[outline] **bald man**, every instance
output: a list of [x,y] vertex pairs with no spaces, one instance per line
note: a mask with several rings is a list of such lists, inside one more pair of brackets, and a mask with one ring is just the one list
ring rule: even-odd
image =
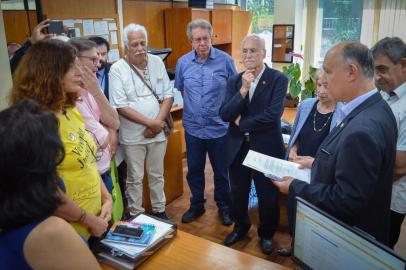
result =
[[390,205],[397,136],[396,120],[388,104],[384,101],[374,85],[374,70],[372,54],[367,47],[357,42],[345,42],[337,45],[328,51],[323,64],[324,73],[321,77],[321,82],[335,99],[346,104],[339,110],[340,120],[337,126],[325,139],[318,149],[313,164],[300,164],[312,169],[310,184],[286,176],[281,182],[273,182],[282,193],[301,197],[351,226],[357,227],[384,244],[388,244],[390,222]]

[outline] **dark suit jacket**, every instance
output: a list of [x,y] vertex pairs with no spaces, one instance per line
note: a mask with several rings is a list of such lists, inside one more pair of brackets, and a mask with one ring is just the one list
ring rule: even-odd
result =
[[390,205],[397,133],[396,121],[390,108],[378,92],[370,97],[352,111],[326,138],[320,146],[314,161],[311,176],[311,184],[307,184],[301,181],[294,180],[290,187],[290,193],[301,197],[350,225],[360,228],[383,243],[387,244],[389,233]]
[[[266,66],[253,95],[250,103],[248,93],[244,99],[239,92],[242,84],[242,73],[236,75],[230,78],[227,84],[227,90],[226,95],[220,108],[220,115],[223,120],[230,123],[226,137],[226,162],[227,166],[231,165],[242,145],[245,133],[249,133],[250,137],[250,149],[261,153],[279,158],[284,158],[284,152],[283,141],[281,133],[281,116],[283,112],[284,104],[288,81],[287,77],[279,71],[270,68]],[[240,125],[236,127],[234,120],[241,114]]]
[[104,93],[107,98],[108,100],[109,98],[109,74],[108,74],[110,70],[112,64],[108,63],[106,63],[104,71],[105,85],[104,89],[102,89]]

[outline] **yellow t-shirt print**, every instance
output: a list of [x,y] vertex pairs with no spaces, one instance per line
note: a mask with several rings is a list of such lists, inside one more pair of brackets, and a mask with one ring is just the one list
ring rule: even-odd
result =
[[[101,195],[100,176],[97,169],[96,158],[97,147],[91,135],[87,132],[82,118],[76,108],[68,108],[64,114],[57,115],[59,120],[59,132],[65,148],[65,158],[61,164],[57,167],[59,176],[63,179],[66,189],[66,195],[78,204],[82,208],[88,212],[95,215],[99,215],[101,208]],[[79,234],[86,239],[90,238],[90,234],[87,228],[81,224],[72,222],[72,226],[76,229]]]

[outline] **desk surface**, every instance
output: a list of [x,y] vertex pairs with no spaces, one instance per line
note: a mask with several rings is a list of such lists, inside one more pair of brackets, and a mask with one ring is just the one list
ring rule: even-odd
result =
[[[207,240],[178,230],[177,236],[170,242],[164,246],[155,254],[136,269],[200,269],[204,270],[211,269],[262,269],[279,270],[290,269],[285,267],[263,259],[229,248]],[[102,269],[107,270],[111,270],[115,268],[101,264]]]

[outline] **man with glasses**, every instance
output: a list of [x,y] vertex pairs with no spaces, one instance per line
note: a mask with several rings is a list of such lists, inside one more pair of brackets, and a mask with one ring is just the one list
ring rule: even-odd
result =
[[81,38],[73,38],[68,42],[77,49],[77,54],[82,70],[82,78],[83,88],[80,93],[80,99],[76,104],[77,109],[82,116],[85,123],[86,129],[93,137],[98,147],[97,152],[93,154],[96,159],[99,172],[104,182],[107,189],[111,194],[113,186],[110,171],[110,162],[112,157],[111,148],[111,144],[115,143],[116,131],[119,127],[119,121],[117,112],[110,104],[100,88],[96,75],[99,63],[99,56],[96,48],[97,44],[93,41]]
[[225,152],[224,143],[228,124],[221,120],[218,111],[226,89],[227,79],[237,73],[233,61],[229,55],[213,47],[211,43],[213,31],[212,26],[205,20],[194,20],[187,25],[187,35],[191,43],[193,50],[180,58],[177,63],[175,77],[175,86],[182,94],[184,99],[183,120],[185,131],[187,162],[188,167],[187,180],[192,194],[190,208],[182,217],[182,223],[190,223],[205,212],[204,204],[206,200],[204,195],[205,179],[204,171],[207,152],[214,172],[214,198],[219,209],[220,216],[224,225],[231,225],[232,221],[229,214],[230,200],[227,168],[224,162]]
[[280,72],[266,66],[263,62],[266,55],[265,42],[263,38],[253,34],[245,37],[242,43],[242,49],[243,63],[246,70],[230,79],[227,85],[227,92],[220,110],[220,115],[224,121],[230,122],[226,142],[226,163],[229,169],[232,203],[232,213],[235,223],[233,231],[226,237],[224,244],[229,247],[243,238],[248,232],[251,226],[251,222],[248,213],[249,194],[252,180],[254,180],[258,201],[260,223],[258,227],[258,234],[260,238],[260,245],[263,253],[268,254],[272,252],[272,239],[279,223],[279,192],[269,179],[262,173],[242,165],[248,151],[252,150],[281,159],[285,156],[280,121],[283,111],[288,82],[287,77]]
[[130,216],[134,216],[145,211],[142,205],[144,169],[147,173],[150,197],[153,215],[168,220],[165,211],[166,200],[164,190],[164,160],[167,144],[167,139],[164,132],[166,125],[165,119],[170,111],[173,101],[173,91],[163,62],[160,57],[147,53],[147,47],[148,43],[147,32],[144,26],[136,24],[129,24],[124,28],[123,35],[124,43],[128,52],[126,56],[113,64],[110,70],[110,83],[109,87],[110,101],[119,112],[121,125],[119,135],[120,144],[123,148],[125,161],[127,166],[126,191]]
[[98,71],[96,73],[100,86],[104,93],[107,98],[108,99],[109,99],[109,95],[108,90],[109,85],[108,74],[110,70],[111,64],[107,62],[108,54],[108,53],[110,49],[108,41],[102,37],[98,36],[93,36],[95,37],[90,37],[89,39],[97,44],[97,50],[99,57]]

